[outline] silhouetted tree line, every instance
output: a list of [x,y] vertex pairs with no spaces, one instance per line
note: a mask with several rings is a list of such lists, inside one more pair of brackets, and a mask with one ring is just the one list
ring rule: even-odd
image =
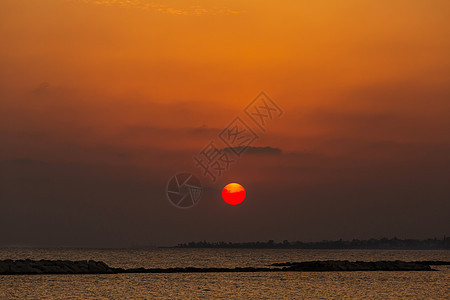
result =
[[450,238],[445,237],[442,239],[428,239],[422,240],[389,238],[362,240],[354,239],[350,241],[344,241],[341,239],[336,241],[306,242],[297,241],[293,242],[286,240],[277,243],[273,239],[266,242],[246,242],[242,243],[222,242],[209,242],[205,241],[193,242],[179,244],[172,248],[236,248],[259,249],[416,249],[420,250],[431,249],[450,249]]

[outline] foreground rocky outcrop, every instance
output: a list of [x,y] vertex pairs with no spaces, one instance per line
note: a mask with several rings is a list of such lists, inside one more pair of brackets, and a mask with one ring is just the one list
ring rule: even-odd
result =
[[58,260],[42,260],[36,261],[27,259],[25,260],[6,260],[0,261],[0,274],[4,275],[15,274],[109,274],[115,273],[108,265],[100,261],[80,261]]
[[43,260],[36,261],[27,259],[25,260],[6,260],[0,261],[0,275],[39,274],[108,274],[131,273],[200,273],[223,272],[316,272],[345,271],[432,271],[431,265],[450,265],[450,262],[436,261],[419,261],[415,262],[393,261],[384,261],[368,262],[358,261],[354,262],[346,261],[318,261],[296,262],[276,263],[266,267],[256,268],[252,267],[236,268],[197,268],[193,267],[181,268],[137,268],[127,269],[110,267],[102,261],[95,261]]

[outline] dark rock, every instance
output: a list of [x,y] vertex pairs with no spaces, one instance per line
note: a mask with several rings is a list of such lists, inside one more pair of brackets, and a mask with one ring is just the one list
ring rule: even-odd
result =
[[0,261],[0,275],[31,274],[108,274],[131,273],[200,273],[223,272],[308,272],[353,271],[432,271],[430,265],[449,265],[449,262],[437,261],[418,261],[414,262],[394,261],[385,261],[367,262],[361,261],[351,262],[346,260],[342,261],[315,261],[297,262],[275,263],[270,266],[277,266],[282,268],[265,267],[261,268],[249,267],[223,268],[198,268],[194,267],[178,268],[154,268],[150,269],[142,268],[133,268],[129,269],[117,268],[112,268],[103,262],[90,260],[89,261],[47,260],[43,260],[35,261],[27,259],[28,260],[6,260]]
[[433,265],[450,265],[450,261],[415,261],[415,263],[430,265],[430,266]]
[[290,263],[284,270],[289,271],[312,271],[316,272],[333,271],[429,271],[433,269],[428,265],[414,262],[392,261],[384,261],[368,262],[358,261],[354,262],[344,261],[311,261],[309,262]]
[[0,261],[0,274],[3,275],[7,274],[11,275],[16,274],[104,274],[115,273],[112,269],[103,262],[91,261],[68,261],[56,260],[52,261],[48,260],[43,260],[35,261],[27,259],[28,260],[8,260]]

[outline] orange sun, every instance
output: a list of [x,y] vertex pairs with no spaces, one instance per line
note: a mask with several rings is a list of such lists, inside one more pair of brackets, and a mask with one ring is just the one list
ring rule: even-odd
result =
[[245,199],[246,193],[246,192],[242,185],[241,185],[237,183],[229,183],[223,188],[222,193],[222,197],[225,202],[231,205],[235,205],[239,204]]

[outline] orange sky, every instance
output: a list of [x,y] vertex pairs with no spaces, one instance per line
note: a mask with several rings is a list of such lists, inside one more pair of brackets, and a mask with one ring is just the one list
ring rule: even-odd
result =
[[[229,174],[242,181],[267,186],[267,182],[293,189],[299,186],[328,190],[344,181],[368,184],[373,188],[388,178],[414,181],[424,194],[436,190],[435,203],[448,206],[449,190],[444,187],[450,164],[450,1],[356,1],[328,1],[174,0],[170,1],[78,0],[1,0],[0,7],[0,160],[14,171],[5,177],[11,185],[8,195],[19,202],[37,195],[47,195],[54,185],[38,186],[35,192],[20,192],[22,173],[34,172],[36,166],[22,169],[13,166],[19,160],[38,161],[64,168],[88,168],[80,172],[96,178],[126,178],[126,172],[133,173],[139,183],[155,180],[155,191],[174,172],[192,167],[192,157],[230,121],[263,89],[285,110],[284,116],[270,125],[268,132],[254,145],[280,148],[283,154],[262,159],[250,156]],[[286,234],[291,238],[305,239],[382,235],[390,234],[389,230],[373,230],[362,221],[360,232],[328,232],[321,227],[309,235],[300,231]],[[415,218],[407,219],[398,234],[422,236],[445,233],[450,216],[440,212],[437,223],[422,231],[415,227]],[[135,239],[139,241],[153,234],[155,242],[168,243],[181,240],[174,232],[166,239],[154,233],[143,233]],[[395,201],[403,189],[399,183],[398,188],[384,187]],[[232,232],[222,238],[251,240],[253,235],[234,236]],[[371,195],[373,203],[384,203],[385,195]],[[419,198],[416,213],[424,210],[426,200]],[[135,201],[129,215],[140,210],[139,199]],[[344,191],[335,191],[336,198],[348,198]],[[348,200],[343,200],[342,207],[356,207]],[[320,206],[304,204],[312,210],[319,210]],[[360,213],[372,205],[368,204],[355,212]],[[432,218],[437,212],[429,210],[427,217]],[[19,208],[11,204],[12,215]],[[401,201],[395,209],[408,205]],[[331,195],[324,197],[333,203]]]

